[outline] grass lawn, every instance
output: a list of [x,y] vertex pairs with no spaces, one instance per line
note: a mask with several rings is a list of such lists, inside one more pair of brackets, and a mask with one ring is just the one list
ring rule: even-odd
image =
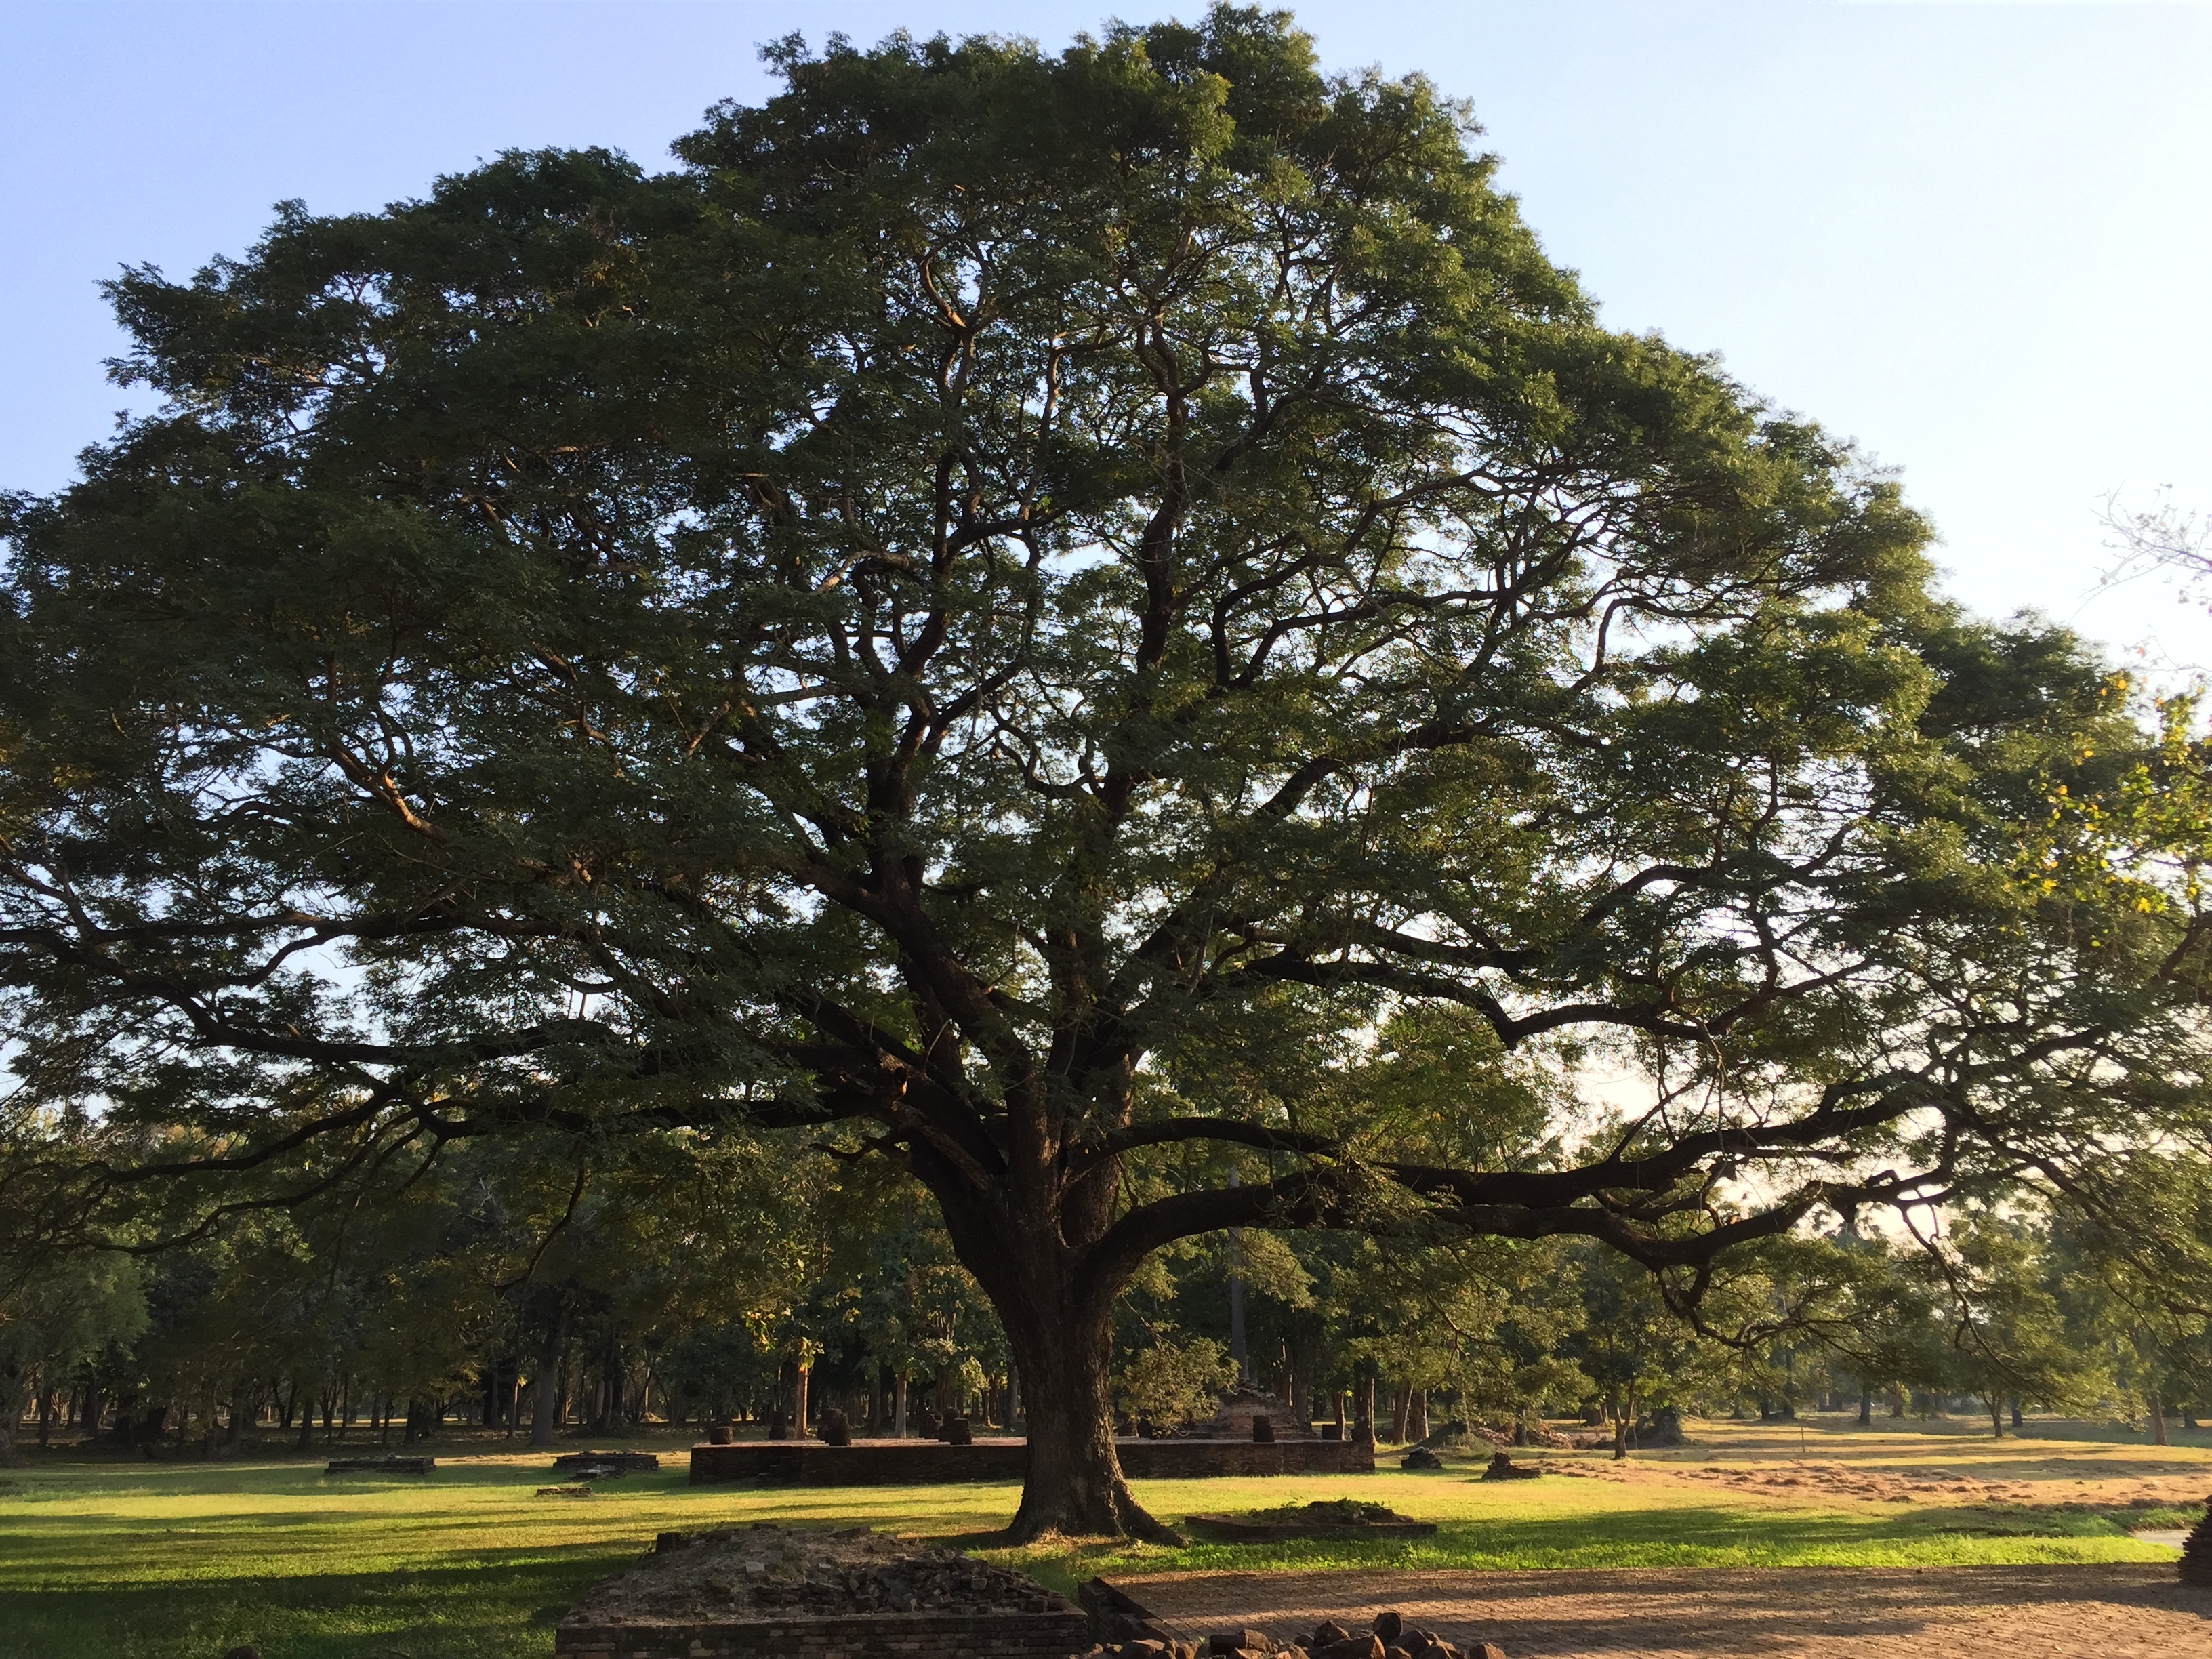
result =
[[[625,1443],[662,1451],[669,1468],[613,1482],[588,1499],[539,1497],[550,1458],[484,1441],[440,1446],[437,1471],[421,1478],[325,1477],[320,1462],[276,1455],[216,1463],[100,1461],[65,1451],[0,1474],[0,1656],[46,1659],[216,1659],[230,1644],[253,1641],[269,1659],[453,1659],[550,1655],[553,1623],[586,1586],[632,1561],[658,1531],[770,1519],[798,1524],[863,1524],[975,1547],[1064,1589],[1097,1572],[1290,1566],[1545,1567],[1945,1564],[2172,1559],[2172,1551],[2133,1540],[2127,1528],[2191,1524],[2212,1480],[2212,1443],[2154,1450],[2135,1440],[2037,1425],[2028,1439],[1998,1442],[1914,1427],[1858,1431],[1842,1419],[1789,1427],[1698,1423],[1691,1447],[1614,1467],[1601,1455],[1544,1455],[1558,1473],[1542,1481],[1477,1483],[1480,1457],[1453,1458],[1443,1473],[1376,1475],[1138,1483],[1140,1499],[1164,1517],[1352,1495],[1440,1524],[1435,1537],[1360,1544],[1134,1546],[1071,1541],[1021,1550],[990,1549],[984,1536],[1010,1518],[1018,1492],[1013,1485],[810,1489],[687,1486],[681,1444],[666,1437]],[[1950,1477],[1974,1492],[1929,1492],[1924,1501],[1869,1501],[1820,1491],[1820,1469]],[[1717,1470],[1802,1484],[1741,1490]]]

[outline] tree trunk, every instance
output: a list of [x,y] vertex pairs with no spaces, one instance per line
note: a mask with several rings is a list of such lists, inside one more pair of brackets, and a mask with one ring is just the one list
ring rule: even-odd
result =
[[1871,1427],[1873,1395],[1870,1389],[1863,1386],[1859,1395],[1857,1425],[1863,1428]]
[[1394,1443],[1401,1444],[1405,1442],[1408,1411],[1412,1391],[1409,1385],[1401,1384],[1392,1391],[1393,1408],[1390,1440]]
[[893,1418],[892,1434],[894,1438],[903,1439],[908,1437],[908,1420],[909,1378],[902,1372],[895,1376],[893,1387]]
[[2170,1444],[2163,1402],[2158,1392],[2154,1391],[2146,1395],[2154,1443],[2161,1448]]
[[1426,1389],[1416,1389],[1412,1395],[1407,1432],[1409,1439],[1416,1443],[1425,1442],[1430,1433]]
[[1143,1511],[1126,1485],[1113,1441],[1110,1376],[1112,1297],[1099,1305],[1075,1308],[1059,1330],[1042,1328],[1042,1321],[1009,1334],[1028,1388],[1028,1463],[1022,1500],[1008,1534],[1024,1541],[1055,1534],[1071,1537],[1133,1534],[1164,1541],[1178,1536]]
[[793,1437],[801,1440],[807,1438],[810,1401],[811,1364],[802,1358],[794,1367],[793,1407]]
[[1110,1163],[1070,1183],[1054,1154],[1018,1133],[1006,1187],[981,1191],[951,1159],[916,1147],[911,1166],[937,1197],[956,1255],[975,1279],[996,1310],[1023,1382],[1027,1409],[1027,1467],[1022,1498],[1006,1535],[1011,1542],[1029,1542],[1049,1534],[1077,1537],[1134,1535],[1162,1542],[1182,1542],[1180,1535],[1147,1515],[1127,1488],[1114,1445],[1110,1376],[1113,1313],[1120,1295],[1150,1250],[1135,1245],[1109,1254],[1102,1246],[1115,1218],[1119,1170]]
[[557,1315],[550,1335],[541,1350],[538,1371],[534,1381],[535,1391],[530,1443],[533,1446],[550,1446],[556,1443],[559,1426],[557,1419],[561,1392],[559,1375],[566,1336],[567,1312],[564,1307]]

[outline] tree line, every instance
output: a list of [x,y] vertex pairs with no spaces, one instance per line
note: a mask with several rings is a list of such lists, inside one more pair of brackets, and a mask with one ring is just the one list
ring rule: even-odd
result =
[[[0,1330],[0,1430],[37,1443],[100,1443],[155,1456],[222,1456],[264,1448],[417,1443],[462,1425],[527,1443],[748,1423],[814,1434],[834,1410],[860,1436],[928,1435],[956,1414],[985,1431],[1020,1431],[1026,1413],[1012,1346],[916,1182],[789,1141],[562,1172],[491,1147],[306,1208],[267,1212],[204,1239],[147,1252],[62,1250],[15,1267]],[[1408,1443],[1455,1429],[1543,1438],[1562,1417],[1605,1427],[1619,1451],[1676,1440],[1683,1414],[1782,1417],[1856,1406],[1862,1421],[1978,1410],[1999,1436],[2043,1411],[2139,1422],[2160,1443],[2212,1404],[2212,1329],[2130,1283],[2134,1263],[2054,1216],[1979,1212],[1953,1218],[1940,1239],[1802,1237],[1742,1265],[1686,1321],[1640,1267],[1584,1241],[1468,1242],[1423,1232],[1241,1232],[1161,1253],[1117,1309],[1113,1387],[1120,1433],[1175,1433],[1206,1423],[1240,1382],[1273,1395],[1277,1416]],[[1231,1355],[1231,1283],[1241,1285],[1245,1355]]]

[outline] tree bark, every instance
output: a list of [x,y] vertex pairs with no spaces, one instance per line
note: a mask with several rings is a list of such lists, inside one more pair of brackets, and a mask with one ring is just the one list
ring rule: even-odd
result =
[[1028,1462],[1022,1499],[1006,1535],[1018,1543],[1048,1536],[1137,1536],[1164,1542],[1184,1540],[1142,1510],[1126,1484],[1114,1444],[1111,1398],[1112,1315],[1121,1293],[1152,1246],[1110,1234],[1119,1167],[1110,1160],[1081,1180],[1068,1181],[1054,1154],[1036,1146],[1011,1160],[1004,1184],[985,1190],[951,1157],[917,1148],[912,1167],[938,1198],[955,1252],[991,1301],[1006,1335],[1026,1395]]
[[531,1445],[550,1446],[557,1440],[562,1350],[565,1345],[567,1312],[564,1307],[556,1317],[548,1340],[541,1351],[535,1384]]
[[2157,1391],[2152,1391],[2146,1395],[2154,1443],[2162,1448],[2170,1444],[2165,1412],[2162,1400]]
[[1130,1534],[1164,1540],[1177,1536],[1147,1514],[1131,1494],[1120,1467],[1112,1434],[1110,1386],[1111,1297],[1102,1306],[1078,1307],[1058,1332],[1036,1321],[1018,1334],[1009,1330],[1028,1389],[1028,1464],[1022,1501],[1008,1532],[1011,1537],[1024,1540],[1057,1534],[1071,1537]]

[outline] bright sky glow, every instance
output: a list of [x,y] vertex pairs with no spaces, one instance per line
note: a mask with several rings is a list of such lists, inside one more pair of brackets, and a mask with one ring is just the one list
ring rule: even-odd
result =
[[[1330,66],[1417,70],[1474,104],[1503,174],[1555,258],[1581,271],[1610,323],[1722,353],[1733,374],[1779,404],[1814,416],[1902,471],[1910,497],[1938,522],[1953,592],[1988,612],[2032,605],[2158,662],[2212,666],[2212,624],[2148,583],[2098,593],[2104,498],[2144,503],[2164,484],[2185,505],[2212,508],[2212,4],[1796,0],[1698,5],[1644,0],[1374,4],[1326,0],[1297,9]],[[653,166],[714,100],[765,92],[756,44],[785,34],[1022,32],[1054,48],[1106,15],[1103,0],[871,0],[441,3],[0,3],[0,488],[54,489],[125,400],[99,368],[120,344],[93,285],[125,262],[151,261],[178,275],[251,242],[282,198],[326,212],[374,208],[509,146],[611,144]]]

